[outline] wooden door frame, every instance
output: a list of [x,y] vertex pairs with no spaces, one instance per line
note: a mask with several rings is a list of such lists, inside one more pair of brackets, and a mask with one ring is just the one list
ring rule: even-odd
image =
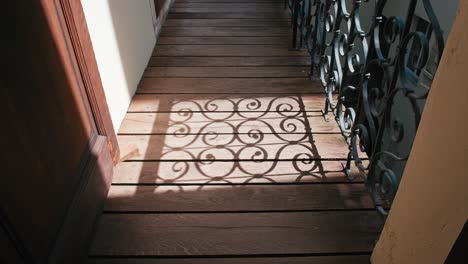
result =
[[71,0],[55,0],[58,7],[59,17],[62,17],[68,31],[70,41],[80,73],[82,82],[90,103],[91,110],[96,126],[98,135],[107,137],[107,143],[112,159],[115,165],[119,160],[119,148],[116,135],[111,118],[96,60],[81,1]]
[[71,0],[43,0],[43,6],[53,5],[57,14],[58,23],[60,27],[52,30],[63,31],[63,44],[68,48],[69,61],[74,69],[74,77],[80,85],[81,93],[87,96],[86,105],[94,120],[95,132],[91,137],[89,146],[77,171],[81,178],[74,188],[74,193],[53,248],[49,255],[48,262],[53,263],[81,263],[87,255],[88,246],[92,238],[93,228],[100,214],[112,180],[113,165],[118,163],[120,156],[118,142],[111,118],[95,56],[81,1]]
[[82,263],[87,255],[87,251],[95,222],[102,211],[102,207],[111,183],[113,167],[119,160],[119,149],[116,136],[111,119],[84,14],[80,1],[70,0],[41,0],[30,5],[40,17],[34,17],[38,22],[44,20],[50,32],[36,40],[53,42],[60,61],[57,65],[57,57],[53,57],[55,64],[49,70],[51,75],[60,74],[70,81],[70,86],[64,85],[63,89],[71,90],[78,104],[71,103],[69,107],[78,109],[83,118],[78,122],[82,122],[88,137],[87,145],[81,155],[79,163],[74,169],[62,176],[69,177],[69,173],[77,175],[63,198],[66,207],[63,212],[59,212],[60,224],[57,228],[57,233],[53,234],[50,246],[40,259],[34,259],[26,246],[26,241],[22,241],[15,227],[13,222],[9,222],[8,216],[0,210],[0,259],[15,263]]

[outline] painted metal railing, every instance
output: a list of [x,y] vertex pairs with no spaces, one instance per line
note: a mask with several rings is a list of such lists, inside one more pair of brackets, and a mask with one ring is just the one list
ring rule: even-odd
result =
[[[311,58],[310,79],[319,78],[326,96],[323,113],[326,119],[331,112],[349,146],[347,162],[343,166],[348,178],[352,180],[351,166],[353,162],[364,179],[378,211],[385,216],[397,191],[404,167],[408,158],[431,82],[444,48],[443,34],[431,4],[430,0],[407,0],[406,18],[395,16],[385,16],[383,8],[395,1],[387,0],[362,1],[358,0],[286,0],[292,15],[292,49],[300,49],[306,47],[310,53]],[[424,7],[428,27],[415,27],[415,22],[419,17],[414,14],[418,4]],[[364,6],[367,11],[362,12]]]

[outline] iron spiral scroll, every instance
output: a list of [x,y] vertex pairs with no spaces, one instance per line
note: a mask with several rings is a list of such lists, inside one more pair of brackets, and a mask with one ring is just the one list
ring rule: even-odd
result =
[[[395,1],[386,0],[286,0],[292,15],[292,47],[296,49],[307,48],[311,56],[310,78],[315,79],[317,75],[326,96],[325,105],[323,112],[325,117],[331,112],[349,146],[349,153],[344,169],[349,179],[354,179],[350,169],[353,162],[363,177],[377,209],[382,215],[386,216],[396,193],[420,120],[425,101],[429,92],[430,83],[425,87],[421,84],[425,72],[434,73],[444,50],[444,37],[430,0],[412,0],[407,2],[406,17],[384,15],[385,7]],[[419,31],[412,26],[415,16],[415,11],[418,5],[423,8],[430,27],[427,33]],[[418,53],[416,62],[410,55],[414,55],[415,46]],[[362,12],[365,7],[368,12]]]

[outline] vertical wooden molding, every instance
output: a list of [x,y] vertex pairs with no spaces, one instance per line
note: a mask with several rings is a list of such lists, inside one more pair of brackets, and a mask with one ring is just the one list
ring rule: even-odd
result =
[[81,1],[69,0],[60,0],[61,5],[64,17],[66,23],[77,62],[95,121],[99,135],[106,136],[108,146],[115,165],[119,160],[119,149],[116,134],[114,130],[104,91],[102,84],[89,33],[81,3]]
[[468,163],[468,141],[465,136],[468,129],[468,122],[466,112],[466,105],[468,77],[467,73],[468,65],[468,35],[465,30],[468,23],[468,1],[460,1],[458,12],[430,92],[409,160],[407,165],[396,197],[382,234],[372,256],[372,263],[444,263],[450,251],[462,229],[468,216],[468,193],[466,189],[468,182],[466,167]]

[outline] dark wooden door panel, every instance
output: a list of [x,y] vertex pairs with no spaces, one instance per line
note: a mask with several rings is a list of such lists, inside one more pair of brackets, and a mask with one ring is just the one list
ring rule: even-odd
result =
[[[107,191],[106,182],[112,171],[112,163],[105,137],[100,135],[81,73],[64,17],[61,2],[55,1],[12,1],[5,15],[9,23],[4,34],[10,37],[2,50],[2,60],[8,67],[2,67],[0,96],[3,102],[0,110],[7,124],[1,133],[3,139],[1,159],[7,164],[6,173],[2,172],[2,181],[0,185],[0,209],[5,213],[2,222],[10,222],[7,232],[15,236],[9,238],[10,244],[24,249],[20,255],[24,262],[32,261],[42,263],[64,262],[71,245],[76,245],[75,252],[82,252],[84,238],[78,236],[74,231],[81,232],[85,235],[89,234],[89,221],[94,221],[97,210],[82,198],[86,195],[103,199]],[[71,219],[81,217],[82,222],[78,225],[70,226]],[[96,193],[89,192],[87,183],[95,183],[94,189]],[[99,207],[100,201],[96,198],[95,203]],[[88,209],[88,214],[81,214]]]

